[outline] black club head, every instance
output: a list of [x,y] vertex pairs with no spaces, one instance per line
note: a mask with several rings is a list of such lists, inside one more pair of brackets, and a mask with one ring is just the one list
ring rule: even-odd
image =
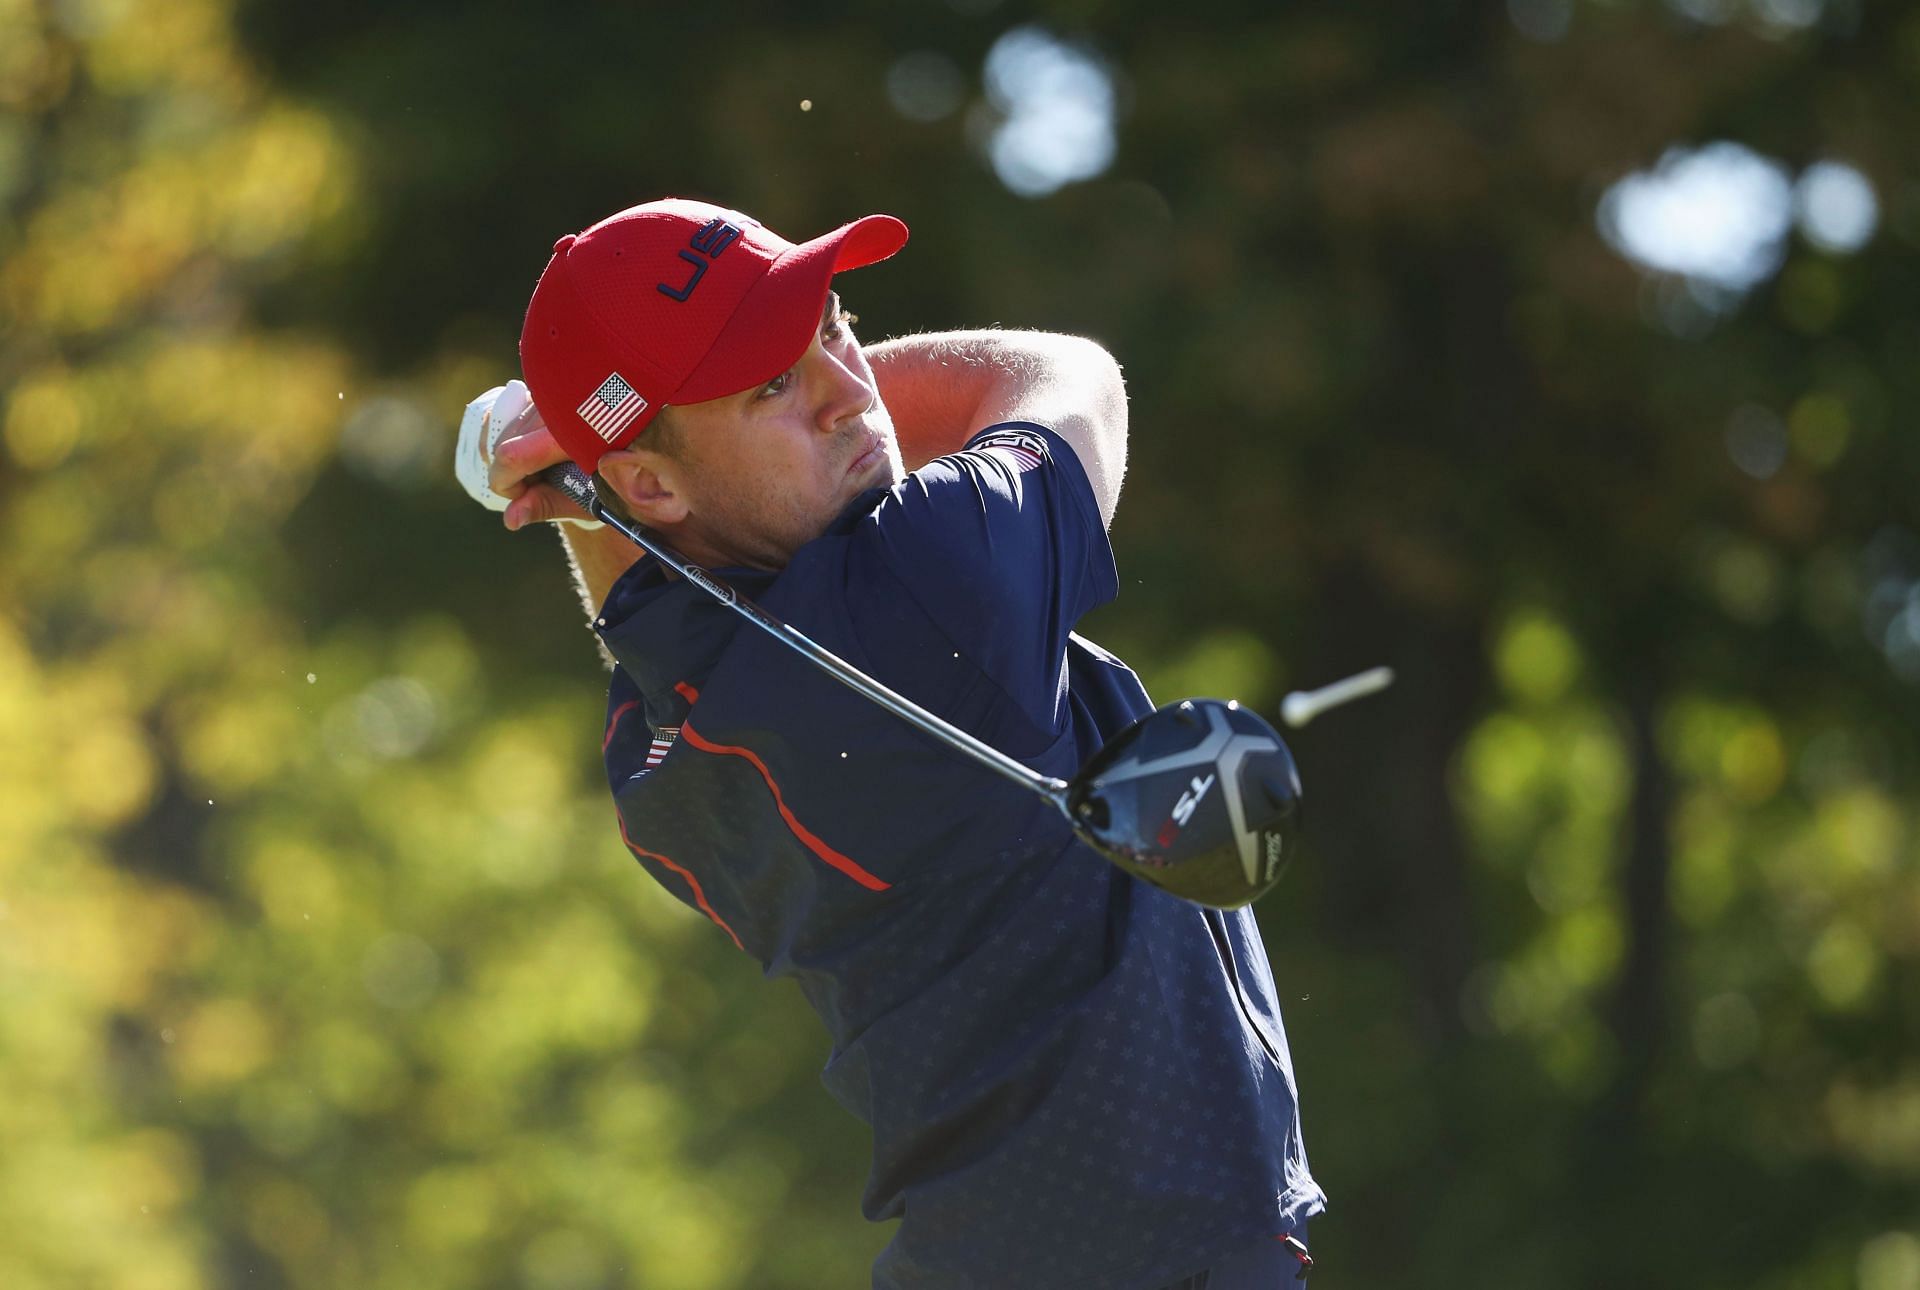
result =
[[1160,708],[1116,735],[1093,757],[1068,788],[1067,803],[1077,834],[1112,862],[1183,899],[1218,908],[1237,908],[1255,900],[1276,884],[1295,848],[1300,814],[1300,781],[1289,749],[1276,731],[1253,711],[1229,701],[1195,699]]

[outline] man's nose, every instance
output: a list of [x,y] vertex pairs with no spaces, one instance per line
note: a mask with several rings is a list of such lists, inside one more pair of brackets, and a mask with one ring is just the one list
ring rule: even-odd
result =
[[844,421],[865,411],[873,402],[874,390],[866,378],[854,368],[834,355],[823,351],[823,380],[829,383],[827,396],[820,406],[819,427],[823,432],[833,432]]

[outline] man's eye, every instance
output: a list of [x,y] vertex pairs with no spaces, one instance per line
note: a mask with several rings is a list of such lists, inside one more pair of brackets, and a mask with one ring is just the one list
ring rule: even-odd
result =
[[794,371],[790,370],[767,382],[760,390],[760,397],[773,397],[785,392],[791,386],[794,376]]

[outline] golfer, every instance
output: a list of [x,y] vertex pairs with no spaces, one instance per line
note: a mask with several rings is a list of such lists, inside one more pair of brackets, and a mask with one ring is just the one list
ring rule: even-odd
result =
[[1118,365],[1091,341],[1033,332],[977,331],[915,336],[863,347],[835,289],[835,275],[890,258],[908,238],[899,220],[875,214],[796,246],[739,211],[673,198],[630,208],[558,242],[533,294],[520,343],[524,383],[483,395],[470,410],[457,466],[471,493],[503,511],[508,529],[557,519],[612,674],[603,746],[622,839],[644,869],[771,975],[795,979],[833,1039],[824,1084],[873,1134],[863,1213],[899,1227],[872,1270],[881,1290],[1148,1290],[1285,1286],[1305,1271],[1305,1224],[1326,1202],[1307,1167],[1290,1056],[1265,951],[1252,913],[1201,909],[1129,876],[1076,840],[1060,813],[859,697],[581,513],[535,475],[569,457],[633,520],[879,681],[1044,774],[1070,780],[1094,749],[1153,706],[1131,669],[1071,630],[1119,587],[1107,535],[1125,470],[1128,407]]

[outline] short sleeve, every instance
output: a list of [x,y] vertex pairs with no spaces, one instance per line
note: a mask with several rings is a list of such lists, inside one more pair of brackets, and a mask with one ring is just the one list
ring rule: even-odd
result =
[[1005,423],[980,432],[960,452],[937,459],[907,476],[870,515],[857,535],[852,558],[876,560],[952,643],[1045,730],[1058,724],[1068,636],[1084,613],[1112,599],[1119,589],[1113,555],[1092,487],[1073,449],[1051,430],[1029,423]]

